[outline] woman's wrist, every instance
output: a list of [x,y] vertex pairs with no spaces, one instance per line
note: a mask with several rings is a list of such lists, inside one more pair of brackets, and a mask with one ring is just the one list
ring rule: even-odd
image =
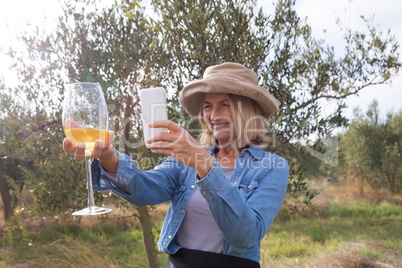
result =
[[112,145],[110,145],[108,149],[102,152],[102,154],[98,159],[103,168],[107,171],[113,173],[117,173],[118,169],[118,165],[119,159],[117,154]]
[[205,178],[213,166],[215,161],[215,159],[208,153],[206,154],[204,154],[204,159],[201,161],[197,161],[197,167],[196,165],[197,175],[197,179],[201,179]]

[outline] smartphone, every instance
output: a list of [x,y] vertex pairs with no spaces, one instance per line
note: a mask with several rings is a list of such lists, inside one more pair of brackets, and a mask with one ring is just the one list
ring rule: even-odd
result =
[[168,128],[151,128],[147,126],[151,122],[161,120],[167,120],[167,112],[166,93],[163,87],[156,87],[154,88],[149,88],[140,90],[140,96],[142,112],[141,116],[143,125],[143,132],[145,145],[148,147],[148,144],[145,142],[152,136],[161,132],[168,132]]

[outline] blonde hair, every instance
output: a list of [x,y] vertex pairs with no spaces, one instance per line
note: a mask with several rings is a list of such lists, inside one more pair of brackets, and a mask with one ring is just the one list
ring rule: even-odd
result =
[[[237,151],[238,152],[252,145],[258,145],[270,142],[271,138],[266,135],[266,129],[264,121],[265,119],[262,115],[261,107],[252,99],[243,96],[230,94],[225,94],[229,102],[233,120],[232,124],[231,133],[234,142],[234,146]],[[203,117],[203,105],[201,105],[200,116],[199,118],[200,124],[203,130],[199,137],[199,142],[207,148],[212,148],[218,145],[215,137],[208,127],[208,126]]]

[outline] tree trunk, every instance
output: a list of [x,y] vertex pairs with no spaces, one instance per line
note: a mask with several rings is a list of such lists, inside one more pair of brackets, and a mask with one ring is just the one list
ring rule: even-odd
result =
[[397,192],[395,180],[395,175],[393,174],[387,174],[386,172],[386,177],[388,177],[387,181],[388,181],[389,188],[392,195],[395,195]]
[[12,206],[12,197],[9,191],[9,186],[5,178],[4,173],[4,169],[2,161],[0,161],[0,192],[4,208],[4,218],[5,222],[9,221],[10,220],[13,213]]
[[[149,268],[159,268],[158,258],[157,254],[156,249],[155,239],[152,232],[152,224],[150,218],[151,218],[148,212],[147,207],[136,208],[139,214],[140,223],[142,231],[143,237],[144,246],[146,251],[147,259]],[[124,113],[124,130],[123,128],[124,133],[125,143],[124,150],[125,148],[125,154],[129,154],[130,149],[127,145],[127,141],[129,140],[129,133],[131,129],[131,125],[130,116],[133,110],[133,98],[129,95],[127,95],[125,102],[126,105]]]
[[142,230],[143,236],[143,240],[146,252],[147,257],[148,265],[149,268],[159,268],[158,258],[156,248],[155,242],[155,238],[152,232],[152,228],[151,217],[148,212],[147,207],[142,207],[137,209]]
[[363,196],[364,194],[364,186],[365,182],[363,177],[361,176],[358,177],[359,183],[359,192],[360,196]]

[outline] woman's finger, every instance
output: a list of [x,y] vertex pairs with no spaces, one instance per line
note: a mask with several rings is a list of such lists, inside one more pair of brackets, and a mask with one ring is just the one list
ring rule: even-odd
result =
[[102,140],[97,140],[95,143],[95,145],[92,153],[92,157],[95,158],[100,158],[100,157],[102,153],[102,151],[104,148]]
[[114,132],[112,131],[108,131],[106,142],[105,142],[101,140],[100,139],[95,142],[95,145],[92,153],[92,157],[95,158],[99,159],[102,155],[103,154],[107,152],[110,148],[110,147],[114,148],[111,145],[114,137]]
[[80,143],[78,144],[77,144],[75,152],[75,159],[79,161],[85,159],[85,143]]
[[170,120],[158,120],[160,121],[155,121],[148,124],[149,127],[154,128],[166,128],[172,132],[175,133],[180,132],[182,128],[178,125],[177,124]]
[[178,133],[174,133],[160,132],[162,133],[158,133],[150,137],[146,142],[149,144],[156,141],[165,141],[172,142],[178,139],[179,136]]
[[103,149],[108,148],[112,143],[114,136],[114,132],[112,131],[108,131],[108,138],[106,142],[103,147]]
[[75,147],[72,143],[70,139],[66,137],[65,139],[64,137],[63,144],[63,150],[68,153],[75,151]]
[[175,145],[170,142],[164,141],[153,141],[155,142],[151,142],[148,147],[149,149],[166,148],[173,148],[174,146]]
[[152,153],[161,154],[163,154],[167,156],[171,156],[172,155],[172,151],[168,149],[151,149]]

